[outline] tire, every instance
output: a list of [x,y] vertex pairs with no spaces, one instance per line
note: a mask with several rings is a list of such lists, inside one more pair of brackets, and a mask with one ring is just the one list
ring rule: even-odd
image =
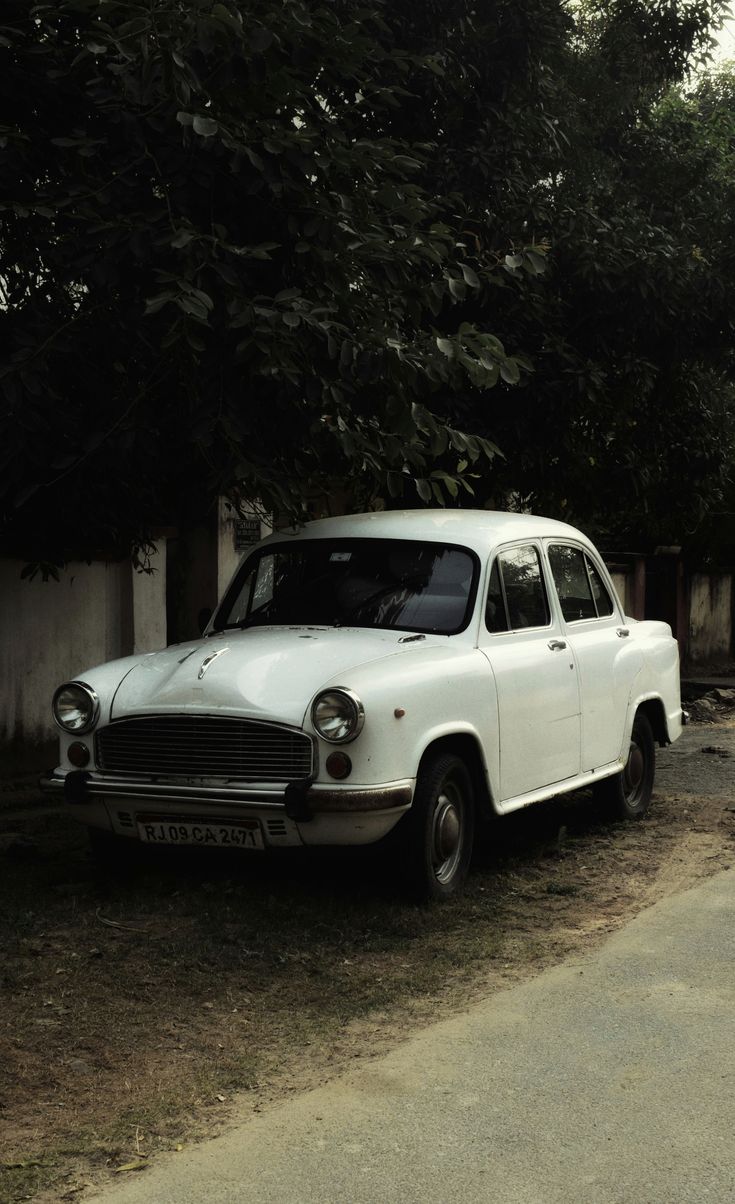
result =
[[437,753],[426,757],[420,768],[412,806],[398,830],[402,840],[401,872],[407,875],[407,883],[413,896],[424,901],[439,901],[457,894],[464,883],[471,859],[474,833],[474,794],[470,775],[464,762],[453,754]]
[[633,724],[627,762],[622,772],[599,783],[596,788],[596,795],[611,818],[622,820],[638,820],[647,813],[650,805],[655,773],[655,748],[652,728],[645,714],[637,712]]

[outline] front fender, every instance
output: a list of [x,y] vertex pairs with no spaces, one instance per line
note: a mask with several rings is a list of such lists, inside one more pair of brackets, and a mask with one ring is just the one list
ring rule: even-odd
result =
[[[484,771],[494,787],[498,777],[498,743],[497,700],[494,679],[486,659],[475,648],[449,655],[440,651],[424,657],[402,658],[401,671],[387,682],[375,666],[368,666],[340,683],[354,690],[364,706],[365,722],[361,735],[343,747],[352,762],[351,783],[365,785],[416,777],[422,757],[431,744],[451,736],[472,738],[481,750]],[[328,754],[336,747],[319,738],[319,764],[324,767]],[[322,768],[318,781],[328,781]]]

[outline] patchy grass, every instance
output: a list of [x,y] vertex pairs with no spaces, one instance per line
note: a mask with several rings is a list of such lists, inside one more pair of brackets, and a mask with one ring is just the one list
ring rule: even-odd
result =
[[30,1158],[26,1160],[10,1160],[0,1162],[0,1199],[12,1201],[33,1199],[42,1191],[58,1180],[58,1162],[54,1160]]
[[586,798],[576,798],[493,823],[479,851],[466,895],[449,905],[428,910],[398,899],[375,849],[245,856],[144,850],[115,878],[98,872],[87,853],[85,834],[60,814],[33,814],[0,828],[0,1122],[6,1138],[0,1172],[0,1201],[77,1198],[85,1185],[111,1169],[140,1166],[159,1149],[175,1149],[226,1124],[236,1095],[259,1109],[285,1094],[323,1082],[355,1059],[380,1055],[410,1029],[590,945],[665,890],[665,867],[687,847],[690,877],[716,870],[732,851],[732,816],[713,803],[661,799],[649,819],[629,826],[601,826]]

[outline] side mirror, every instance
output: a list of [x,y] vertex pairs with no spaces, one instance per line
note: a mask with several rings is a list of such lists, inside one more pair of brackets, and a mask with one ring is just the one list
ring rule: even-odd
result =
[[200,634],[203,634],[213,614],[213,609],[210,607],[203,607],[198,614],[198,626]]

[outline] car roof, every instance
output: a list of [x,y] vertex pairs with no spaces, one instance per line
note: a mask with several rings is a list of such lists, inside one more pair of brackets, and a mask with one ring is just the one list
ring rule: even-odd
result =
[[301,527],[275,532],[268,540],[299,538],[317,539],[348,538],[404,539],[461,544],[482,553],[499,544],[522,539],[552,537],[577,540],[589,545],[590,540],[575,528],[560,521],[529,514],[496,511],[449,509],[379,511],[368,513],[333,517],[311,521]]

